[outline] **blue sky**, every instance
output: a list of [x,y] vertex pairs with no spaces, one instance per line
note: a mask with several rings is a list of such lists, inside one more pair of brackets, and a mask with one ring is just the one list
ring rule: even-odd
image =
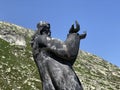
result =
[[65,40],[67,34],[70,27],[74,22],[77,19],[81,26],[81,31],[78,33],[82,33],[83,31],[87,31],[88,34],[86,38],[87,39],[81,40],[80,49],[91,53],[103,58],[108,61],[120,67],[120,18],[120,0],[58,0],[9,0],[0,0],[0,21],[4,21],[16,24],[22,26],[26,28],[30,28],[34,30],[36,29],[36,24],[40,21],[48,21],[51,25],[52,36],[60,39]]

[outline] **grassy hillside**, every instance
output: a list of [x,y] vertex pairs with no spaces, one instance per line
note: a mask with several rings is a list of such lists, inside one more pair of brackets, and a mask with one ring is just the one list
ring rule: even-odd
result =
[[[36,66],[32,57],[31,48],[29,43],[31,36],[34,32],[30,30],[13,24],[2,22],[0,22],[0,90],[42,90],[41,87],[41,83],[38,72]],[[120,68],[106,61],[101,58],[81,50],[80,49],[78,57],[74,65],[74,68],[81,81],[83,86],[85,90],[120,90]],[[24,42],[24,44],[20,44],[15,42],[16,38],[21,38],[19,39],[18,39],[21,43]],[[22,36],[22,41],[21,39]]]
[[39,90],[39,88],[41,88],[40,82],[39,80],[39,76],[37,70],[37,69],[34,62],[33,62],[31,54],[30,49],[29,47],[23,48],[22,48],[18,46],[12,46],[7,42],[1,39],[0,40],[0,55],[1,53],[0,58],[0,90],[13,90],[11,89],[18,90]]

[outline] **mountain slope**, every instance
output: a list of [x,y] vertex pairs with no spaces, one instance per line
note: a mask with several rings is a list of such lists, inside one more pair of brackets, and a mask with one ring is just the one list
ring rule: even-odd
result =
[[[36,66],[32,57],[31,48],[29,43],[30,39],[34,32],[35,31],[18,26],[14,24],[4,22],[0,22],[0,90],[42,90],[41,87],[41,83],[38,72]],[[74,65],[74,68],[81,81],[83,86],[85,90],[119,90],[120,88],[120,68],[104,60],[103,59],[89,53],[80,50],[79,53],[78,57]]]

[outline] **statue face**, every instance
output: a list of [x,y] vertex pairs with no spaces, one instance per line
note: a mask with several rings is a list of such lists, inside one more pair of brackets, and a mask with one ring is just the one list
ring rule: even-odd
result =
[[41,22],[37,24],[37,28],[38,28],[40,34],[42,35],[46,35],[51,36],[50,25],[49,23],[45,22]]
[[51,36],[51,34],[50,27],[44,26],[43,27],[41,31],[40,31],[42,35],[46,35]]

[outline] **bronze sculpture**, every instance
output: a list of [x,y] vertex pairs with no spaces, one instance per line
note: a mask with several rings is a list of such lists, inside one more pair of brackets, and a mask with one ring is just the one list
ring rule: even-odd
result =
[[77,76],[72,67],[76,59],[79,49],[80,40],[85,38],[86,37],[86,33],[80,34],[78,34],[79,29],[80,31],[80,26],[76,20],[76,28],[74,28],[74,25],[72,25],[67,36],[66,40],[64,41],[59,40],[51,37],[50,24],[46,22],[41,22],[37,24],[38,31],[37,29],[36,33],[33,36],[31,42],[32,42],[31,45],[33,49],[33,55],[34,59],[39,71],[40,77],[42,82],[43,90],[83,90],[82,86]]

